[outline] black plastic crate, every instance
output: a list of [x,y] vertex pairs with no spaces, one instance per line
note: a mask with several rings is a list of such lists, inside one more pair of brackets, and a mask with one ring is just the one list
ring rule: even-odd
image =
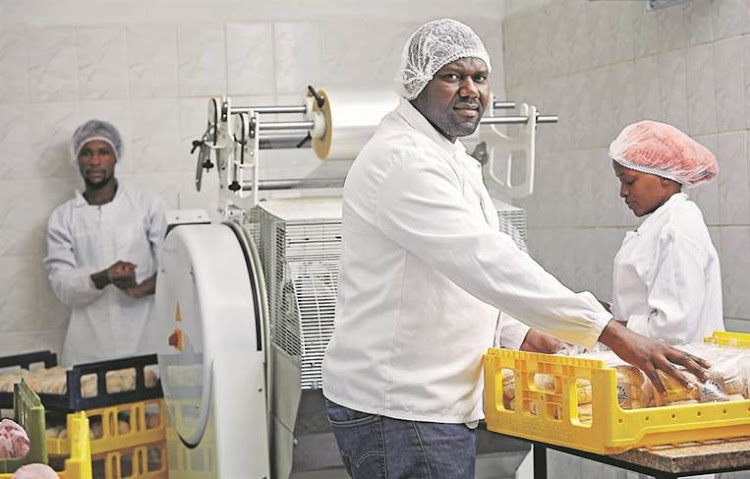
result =
[[[119,404],[164,397],[158,377],[155,387],[145,387],[145,367],[157,364],[157,356],[153,354],[76,365],[66,372],[67,378],[66,393],[62,395],[38,393],[42,403],[47,410],[70,412],[103,407]],[[28,369],[29,364],[43,362],[47,368],[57,365],[57,359],[54,353],[47,351],[0,358],[0,367],[20,366]],[[107,392],[106,376],[108,372],[135,368],[135,390],[112,393]],[[97,392],[95,397],[82,397],[81,378],[90,374],[95,374],[97,378]],[[13,393],[0,393],[0,407],[12,407],[13,401]]]

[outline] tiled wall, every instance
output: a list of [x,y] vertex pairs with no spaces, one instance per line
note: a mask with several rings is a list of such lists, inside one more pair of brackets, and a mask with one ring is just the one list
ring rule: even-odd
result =
[[[204,132],[207,98],[229,93],[241,104],[301,104],[305,85],[340,86],[355,89],[389,88],[405,39],[420,23],[449,15],[471,24],[484,37],[498,73],[494,91],[502,96],[502,2],[483,0],[461,5],[445,0],[382,1],[218,0],[214,2],[151,0],[70,0],[52,3],[45,0],[1,0],[0,5],[0,354],[61,347],[68,311],[52,296],[41,261],[46,251],[45,234],[47,218],[55,206],[70,198],[80,180],[68,153],[68,140],[75,126],[92,117],[107,119],[117,125],[125,139],[125,155],[116,172],[123,182],[162,194],[171,207],[215,208],[215,176],[204,179],[204,191],[199,194],[193,190],[194,158],[189,155],[190,143]],[[267,152],[266,159],[286,174],[295,175],[319,164],[310,150]]]
[[618,196],[618,184],[607,156],[607,146],[628,123],[645,118],[669,122],[697,139],[717,155],[721,169],[719,180],[698,188],[691,193],[701,207],[721,259],[725,316],[728,329],[750,331],[750,183],[748,177],[748,133],[750,118],[750,3],[746,0],[692,0],[665,9],[646,11],[645,2],[566,0],[509,0],[503,28],[508,99],[525,99],[561,116],[559,124],[539,127],[536,193],[519,204],[528,210],[530,250],[543,265],[573,289],[589,289],[605,300],[611,298],[612,260],[626,231],[639,223]]

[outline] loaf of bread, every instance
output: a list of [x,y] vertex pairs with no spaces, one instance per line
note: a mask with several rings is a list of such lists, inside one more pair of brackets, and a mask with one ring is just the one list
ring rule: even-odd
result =
[[617,378],[617,386],[618,402],[621,408],[626,409],[636,409],[644,407],[643,398],[643,392],[644,376],[642,372],[636,368],[630,365],[621,365],[615,367]]

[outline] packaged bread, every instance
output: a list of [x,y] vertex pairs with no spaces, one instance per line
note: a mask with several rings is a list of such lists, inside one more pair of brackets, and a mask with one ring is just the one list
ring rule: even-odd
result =
[[642,389],[644,382],[644,375],[640,370],[630,365],[619,365],[615,367],[617,379],[617,386],[618,402],[621,408],[626,409],[636,409],[644,407],[643,400],[643,393]]
[[21,368],[15,368],[17,369],[9,370],[5,371],[0,377],[0,392],[12,393],[14,390],[14,385],[20,382],[22,378],[27,378],[29,374],[30,374],[28,370]]
[[[592,389],[591,382],[585,379],[579,378],[576,380],[577,396],[577,403],[580,404],[590,403],[592,400]],[[547,374],[537,373],[534,377],[534,383],[537,390],[548,392],[556,392],[556,380],[555,376]]]

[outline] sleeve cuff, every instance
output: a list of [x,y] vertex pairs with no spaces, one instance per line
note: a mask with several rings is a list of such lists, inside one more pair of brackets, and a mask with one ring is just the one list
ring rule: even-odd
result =
[[520,349],[521,346],[530,328],[513,317],[505,313],[501,312],[495,337],[495,345],[501,347],[509,349]]

